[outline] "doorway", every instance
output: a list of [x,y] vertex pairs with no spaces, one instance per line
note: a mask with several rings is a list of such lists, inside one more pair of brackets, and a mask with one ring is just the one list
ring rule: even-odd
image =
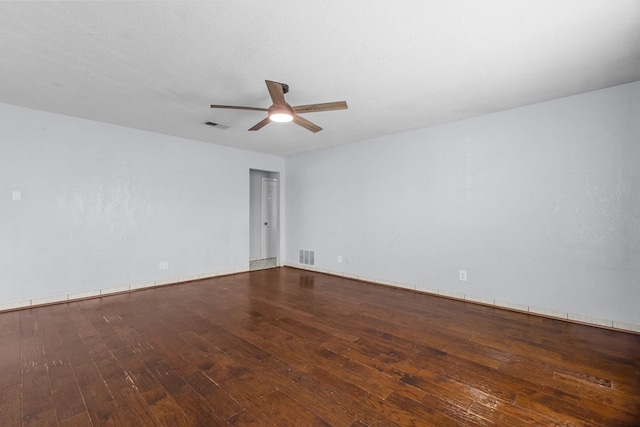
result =
[[256,170],[250,170],[250,270],[255,270],[278,267],[279,243],[280,230],[279,223],[279,173],[275,172]]

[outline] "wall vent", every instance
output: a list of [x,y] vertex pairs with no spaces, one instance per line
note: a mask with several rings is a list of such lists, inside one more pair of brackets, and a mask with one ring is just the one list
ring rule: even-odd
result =
[[303,249],[299,250],[299,264],[304,265],[308,265],[312,266],[315,265],[315,251],[309,250],[301,250]]

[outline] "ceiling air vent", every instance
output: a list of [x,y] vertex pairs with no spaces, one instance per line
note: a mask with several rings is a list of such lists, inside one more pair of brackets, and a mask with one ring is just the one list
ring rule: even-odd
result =
[[228,129],[229,127],[230,126],[220,124],[218,123],[207,121],[205,124],[210,126],[219,128],[220,129]]

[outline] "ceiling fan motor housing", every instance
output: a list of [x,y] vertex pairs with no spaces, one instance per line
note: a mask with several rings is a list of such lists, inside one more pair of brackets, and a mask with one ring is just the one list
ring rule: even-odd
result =
[[272,106],[268,108],[268,114],[270,115],[276,113],[282,113],[287,114],[294,115],[294,111],[292,107],[287,103],[283,106],[281,105],[275,106],[277,105],[272,105]]

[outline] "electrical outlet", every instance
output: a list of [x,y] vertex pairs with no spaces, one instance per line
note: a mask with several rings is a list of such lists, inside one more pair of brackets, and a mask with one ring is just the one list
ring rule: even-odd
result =
[[465,270],[459,270],[459,280],[462,281],[467,281],[467,271]]
[[338,263],[342,263],[343,261],[343,257],[340,255],[337,256],[337,261]]
[[346,259],[346,263],[349,264],[351,264],[351,257],[347,257]]
[[159,263],[159,269],[162,270],[167,269],[169,268],[169,264],[168,261],[163,261]]
[[21,201],[21,191],[13,191],[12,194],[12,200],[15,201]]

